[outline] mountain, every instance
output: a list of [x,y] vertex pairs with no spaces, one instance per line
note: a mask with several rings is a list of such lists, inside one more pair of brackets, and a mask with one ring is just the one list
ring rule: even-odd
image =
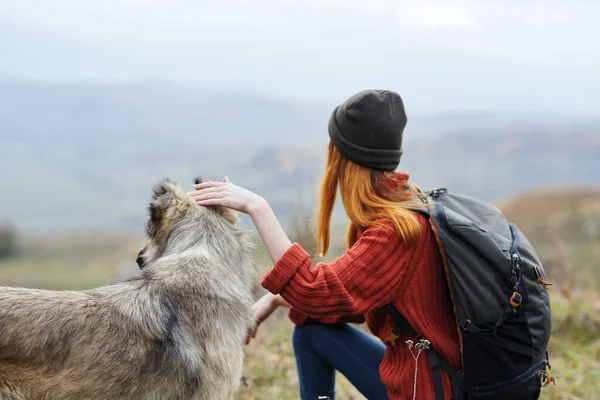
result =
[[[304,104],[288,100],[209,92],[196,89],[156,84],[109,86],[72,85],[46,86],[12,82],[0,84],[0,181],[3,187],[0,202],[0,220],[10,220],[26,231],[49,232],[75,228],[98,228],[141,229],[152,183],[166,176],[190,188],[193,176],[200,175],[207,177],[228,175],[233,181],[259,193],[269,200],[284,222],[291,218],[300,205],[313,205],[322,171],[327,140],[326,128],[330,110],[322,105]],[[409,171],[413,179],[425,188],[441,186],[490,199],[517,194],[535,187],[577,185],[586,187],[600,185],[597,174],[600,157],[600,124],[592,117],[533,115],[472,115],[465,114],[409,118],[401,168]]]
[[177,148],[183,144],[189,145],[192,138],[196,137],[196,145],[194,150],[228,146],[243,146],[266,142],[297,143],[303,138],[317,138],[328,115],[327,109],[309,104],[237,94],[209,92],[186,87],[156,84],[135,84],[119,86],[101,85],[37,85],[18,83],[0,83],[0,125],[3,139],[31,141],[41,144],[66,145],[74,143],[85,144],[97,152],[113,150],[132,152],[139,148],[160,149],[165,146]]
[[600,180],[596,172],[600,166],[600,129],[581,132],[566,130],[560,133],[551,134],[545,131],[515,129],[492,135],[482,135],[473,133],[415,141],[407,141],[405,148],[404,167],[413,172],[413,176],[417,182],[422,182],[425,187],[444,186],[457,191],[461,191],[490,200],[517,194],[541,187],[584,186],[596,186],[600,184]]

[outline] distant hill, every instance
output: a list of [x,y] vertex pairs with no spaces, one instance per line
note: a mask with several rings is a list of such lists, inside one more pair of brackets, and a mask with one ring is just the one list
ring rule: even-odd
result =
[[[199,174],[207,177],[229,175],[234,181],[260,193],[269,200],[284,222],[291,218],[299,204],[310,204],[315,198],[323,167],[327,137],[326,128],[330,110],[324,106],[227,93],[211,93],[200,90],[163,85],[95,86],[41,86],[0,82],[0,181],[3,187],[0,202],[0,220],[11,220],[24,230],[39,232],[91,227],[141,230],[151,184],[166,175],[190,188],[192,177]],[[593,118],[560,116],[444,115],[409,119],[401,168],[410,171],[413,179],[425,188],[441,186],[490,199],[515,195],[536,187],[599,186],[600,124]]]
[[577,226],[578,230],[570,233],[575,234],[584,231],[600,235],[600,223],[595,227],[596,220],[600,215],[600,189],[592,189],[577,187],[565,187],[560,189],[543,189],[533,190],[515,198],[500,200],[496,201],[496,205],[501,209],[506,217],[510,220],[518,221],[520,228],[537,237],[541,235],[549,237],[561,230],[569,220],[578,216],[582,217],[581,226]]
[[[319,137],[323,122],[328,116],[329,111],[322,106],[295,102],[283,99],[255,97],[241,94],[209,92],[192,88],[159,84],[135,84],[118,86],[102,85],[31,85],[19,83],[4,83],[0,82],[0,125],[3,139],[33,140],[40,144],[63,145],[70,143],[84,144],[96,152],[115,150],[131,152],[142,148],[164,150],[190,144],[195,137],[195,151],[231,146],[263,145],[267,143],[297,143]],[[121,146],[115,146],[117,141]]]
[[598,261],[600,257],[600,189],[593,190],[577,187],[551,190],[534,190],[516,198],[498,201],[497,205],[509,220],[515,222],[528,238],[544,263],[551,280],[560,283],[562,287],[571,287],[596,288],[600,287],[600,272]]

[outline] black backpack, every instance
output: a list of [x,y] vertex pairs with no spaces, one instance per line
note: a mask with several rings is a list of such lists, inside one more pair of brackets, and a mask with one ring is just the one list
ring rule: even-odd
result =
[[[542,387],[554,380],[548,374],[549,365],[547,349],[551,328],[551,313],[544,268],[531,245],[514,224],[509,223],[497,208],[491,204],[471,197],[450,193],[444,188],[419,195],[426,206],[420,211],[428,216],[439,245],[459,327],[462,344],[462,371],[456,371],[429,345],[426,352],[432,368],[437,400],[444,400],[441,370],[445,371],[452,381],[453,399],[520,400],[539,398]],[[384,308],[391,314],[395,324],[387,341],[393,346],[403,330],[415,338],[420,336],[391,303]]]

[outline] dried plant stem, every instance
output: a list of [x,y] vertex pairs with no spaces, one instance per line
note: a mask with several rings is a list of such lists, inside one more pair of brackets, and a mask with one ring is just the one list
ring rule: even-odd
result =
[[[415,369],[413,387],[413,400],[416,400],[417,385],[418,369],[418,360],[422,351],[429,349],[430,342],[425,339],[420,339],[419,342],[415,346],[413,341],[411,340],[406,341],[406,343],[412,356],[415,361]],[[417,355],[412,351],[414,346],[417,350]]]

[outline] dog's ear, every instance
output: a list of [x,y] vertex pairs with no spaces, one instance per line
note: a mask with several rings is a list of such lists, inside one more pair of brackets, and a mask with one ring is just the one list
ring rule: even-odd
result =
[[136,263],[137,263],[139,268],[142,269],[145,267],[145,263],[146,264],[144,259],[143,256],[145,252],[145,248],[143,248],[138,254],[136,259]]
[[150,220],[155,226],[159,225],[163,217],[164,213],[164,211],[160,205],[156,203],[150,203],[148,209]]
[[149,217],[146,224],[146,234],[150,237],[154,237],[160,228],[163,222],[164,213],[164,209],[162,207],[158,202],[154,201],[148,205],[148,215]]
[[217,178],[213,177],[211,178],[205,179],[200,176],[196,176],[193,181],[195,186],[196,185],[201,184],[207,182],[224,182],[224,179],[222,178]]
[[152,198],[155,200],[160,197],[167,193],[169,190],[169,185],[173,185],[175,183],[168,179],[169,178],[165,178],[160,181],[154,185],[153,190]]

